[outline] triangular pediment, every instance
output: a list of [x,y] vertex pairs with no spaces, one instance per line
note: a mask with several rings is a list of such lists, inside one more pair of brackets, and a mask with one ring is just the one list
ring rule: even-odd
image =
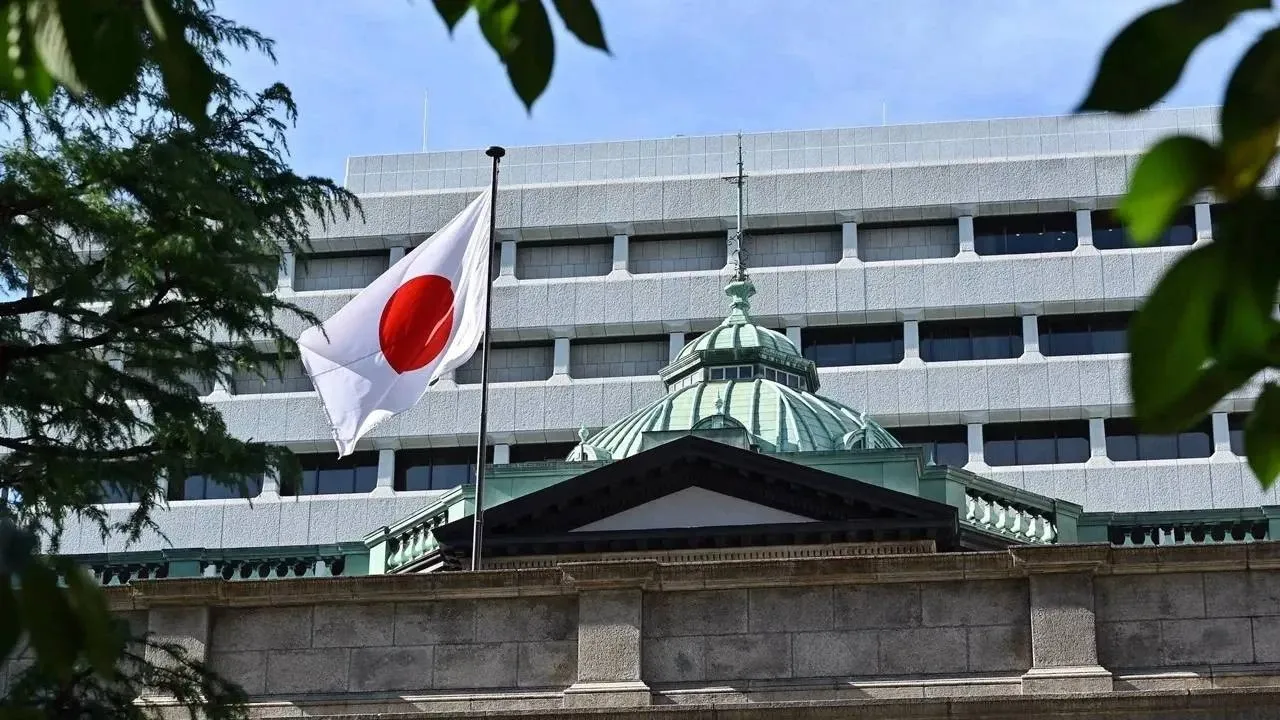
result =
[[[773,456],[688,435],[493,507],[485,511],[484,535],[486,556],[564,555],[579,552],[628,552],[656,548],[734,547],[923,540],[934,540],[941,551],[958,545],[959,528],[955,507],[838,475]],[[469,556],[473,520],[468,516],[434,530],[444,554],[457,558]]]
[[626,531],[729,526],[766,525],[815,522],[813,518],[803,516],[696,486],[688,487],[576,528],[572,532]]

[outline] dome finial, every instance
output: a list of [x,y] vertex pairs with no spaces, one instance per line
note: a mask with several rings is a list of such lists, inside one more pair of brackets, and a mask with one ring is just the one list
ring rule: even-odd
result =
[[586,443],[589,437],[589,433],[584,423],[578,431],[578,437],[581,443]]
[[725,287],[724,291],[731,299],[731,309],[729,315],[725,320],[725,324],[745,324],[749,323],[750,298],[755,295],[756,289],[750,279],[743,275],[740,277],[736,277]]
[[714,405],[716,414],[724,414],[724,407],[725,403],[724,400],[723,391],[717,398]]

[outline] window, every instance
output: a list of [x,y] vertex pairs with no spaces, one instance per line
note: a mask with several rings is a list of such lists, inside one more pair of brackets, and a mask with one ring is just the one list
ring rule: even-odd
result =
[[1010,358],[1019,357],[1023,352],[1022,321],[1017,317],[924,322],[919,325],[920,348],[921,358],[926,362],[938,362]]
[[1107,456],[1114,461],[1128,461],[1210,457],[1212,453],[1212,438],[1211,421],[1206,421],[1199,427],[1177,434],[1161,435],[1139,432],[1134,422],[1128,418],[1113,418],[1105,421]]
[[888,364],[896,364],[904,359],[903,334],[903,324],[896,323],[883,325],[821,327],[805,328],[802,335],[802,350],[804,357],[812,361],[819,367],[833,367]]
[[974,218],[974,250],[979,255],[1001,255],[1064,252],[1077,248],[1076,222],[1074,213],[1054,213]]
[[122,503],[133,503],[138,501],[137,495],[135,491],[131,489],[127,489],[122,487],[114,481],[103,481],[101,486],[103,494],[103,498],[102,502],[105,504]]
[[246,478],[245,488],[217,483],[206,475],[195,474],[187,476],[183,481],[170,480],[168,494],[168,500],[215,500],[250,498],[257,497],[261,491],[261,477]]
[[1231,452],[1236,455],[1242,457],[1246,457],[1246,452],[1244,438],[1244,428],[1248,417],[1248,413],[1230,413],[1227,417],[1229,437]]
[[742,366],[719,367],[710,368],[708,372],[709,379],[714,381],[721,380],[746,380],[753,379],[755,375],[754,367],[750,365],[740,365]]
[[[395,489],[399,491],[410,490],[444,490],[474,482],[476,450],[470,447],[440,448],[403,450],[396,453],[396,466]],[[493,446],[487,448],[486,463],[493,463]]]
[[[1092,214],[1093,236],[1094,246],[1100,250],[1108,250],[1141,247],[1132,241],[1120,220],[1116,218],[1113,211],[1097,211]],[[1193,244],[1196,239],[1194,208],[1182,208],[1175,217],[1171,225],[1157,241],[1144,247],[1188,246]]]
[[576,446],[577,442],[566,442],[568,443],[520,444],[512,445],[510,449],[509,462],[513,464],[528,462],[563,461]]
[[968,463],[969,458],[968,447],[968,430],[966,426],[921,426],[888,430],[903,446],[920,446],[925,449],[926,457],[934,464],[960,467]]
[[771,368],[764,368],[764,379],[782,384],[795,389],[800,389],[806,384],[800,376],[795,374]]
[[1082,315],[1048,315],[1038,317],[1040,351],[1046,356],[1060,356],[1091,355],[1127,352],[1127,332],[1131,313],[1102,313]]
[[984,425],[984,458],[990,466],[1036,465],[1086,462],[1090,456],[1089,427],[1087,419],[1076,421],[1007,423]]
[[288,484],[282,484],[281,493],[285,495],[321,495],[371,492],[376,487],[378,452],[361,452],[338,459],[330,453],[301,455],[297,458],[302,466],[301,487],[293,487]]

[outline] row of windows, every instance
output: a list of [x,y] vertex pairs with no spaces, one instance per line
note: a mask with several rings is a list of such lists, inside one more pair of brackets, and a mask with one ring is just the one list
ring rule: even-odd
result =
[[[983,455],[989,466],[1016,466],[1081,463],[1090,458],[1089,422],[1085,420],[1047,422],[995,423],[983,426]],[[1188,431],[1176,434],[1155,434],[1140,432],[1130,418],[1112,418],[1104,421],[1107,457],[1115,462],[1206,458],[1213,454],[1212,428],[1209,421]],[[966,426],[929,426],[903,428],[889,431],[905,445],[921,445],[936,464],[962,466],[969,461],[968,430]],[[1245,454],[1237,416],[1229,416],[1232,451],[1239,455]]]
[[[362,452],[339,458],[331,454],[307,454],[297,456],[302,468],[300,484],[281,485],[281,495],[320,495],[371,492],[377,485],[378,452]],[[403,491],[448,489],[474,481],[476,456],[473,447],[403,450],[396,452],[396,471],[393,488]],[[257,497],[263,485],[259,478],[248,478],[242,487],[218,483],[203,475],[190,475],[181,482],[169,482],[168,500],[219,500]],[[538,444],[518,444],[510,447],[510,464],[562,460],[572,451],[576,442]],[[106,503],[136,502],[136,497],[110,481],[102,483]],[[488,462],[493,463],[493,446],[488,448]]]

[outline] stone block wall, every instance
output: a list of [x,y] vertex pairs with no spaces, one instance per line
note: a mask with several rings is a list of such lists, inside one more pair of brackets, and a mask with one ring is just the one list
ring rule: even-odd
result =
[[545,279],[600,276],[608,275],[613,266],[613,245],[611,241],[568,244],[542,244],[522,243],[517,246],[516,275],[519,279]]
[[629,243],[629,271],[636,274],[646,274],[718,270],[725,267],[727,256],[727,238],[725,234],[720,234],[689,237],[665,237],[658,239],[632,238]]
[[364,252],[341,254],[327,254],[301,258],[296,265],[293,288],[300,291],[319,290],[363,289],[368,285],[389,267],[390,252]]
[[214,579],[153,581],[108,591],[118,610],[141,611],[150,630],[184,643],[251,694],[254,716],[541,709],[822,700],[853,701],[1045,694],[1124,698],[1124,691],[1181,693],[1182,699],[1227,688],[1250,687],[1273,693],[1280,689],[1280,543],[1117,549],[1099,545],[1024,548],[965,554],[768,559],[676,564],[637,560],[567,563],[550,568],[462,573],[229,583]]
[[280,372],[270,367],[263,367],[260,374],[251,370],[238,370],[233,373],[231,391],[238,395],[264,393],[310,392],[315,389],[299,358],[289,358],[284,361]]
[[[493,345],[490,349],[490,382],[499,383],[538,381],[545,381],[552,375],[554,355],[554,346],[550,343],[522,345]],[[454,378],[458,384],[478,384],[480,380],[482,355],[478,351],[469,361],[458,368]]]
[[949,223],[913,226],[869,226],[858,228],[858,255],[865,262],[880,262],[951,258],[959,254],[959,232],[957,224]]
[[831,264],[840,261],[842,252],[842,236],[839,228],[776,232],[756,231],[748,233],[746,243],[750,267],[775,267]]
[[640,339],[588,342],[570,344],[570,375],[574,378],[606,378],[657,375],[658,371],[669,362],[670,342],[667,337],[656,339]]

